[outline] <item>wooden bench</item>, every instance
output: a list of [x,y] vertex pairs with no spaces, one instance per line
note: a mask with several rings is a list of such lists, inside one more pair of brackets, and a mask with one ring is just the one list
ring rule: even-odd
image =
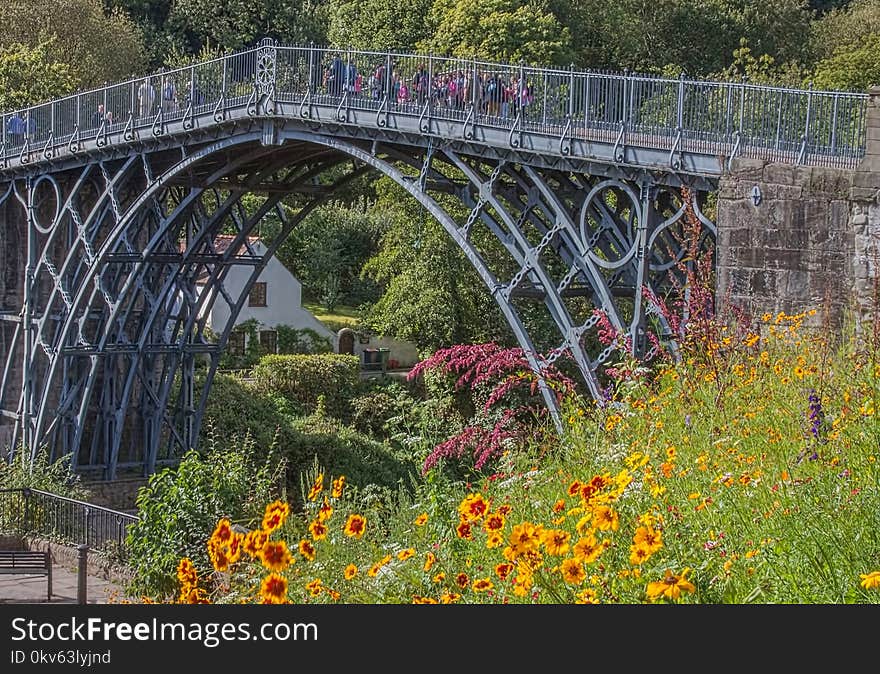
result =
[[0,574],[17,574],[24,575],[28,574],[45,575],[47,579],[47,589],[48,601],[52,600],[52,563],[50,553],[42,551],[18,550],[0,550]]

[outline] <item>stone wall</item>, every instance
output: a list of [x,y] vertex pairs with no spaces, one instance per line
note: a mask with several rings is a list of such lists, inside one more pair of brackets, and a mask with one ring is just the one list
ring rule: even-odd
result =
[[783,312],[798,313],[812,308],[819,311],[811,322],[839,327],[852,313],[861,323],[871,318],[876,286],[880,278],[880,96],[880,87],[871,91],[868,119],[868,152],[857,170],[785,165],[738,157],[720,181],[717,221],[717,294],[719,306],[732,303],[754,314]]

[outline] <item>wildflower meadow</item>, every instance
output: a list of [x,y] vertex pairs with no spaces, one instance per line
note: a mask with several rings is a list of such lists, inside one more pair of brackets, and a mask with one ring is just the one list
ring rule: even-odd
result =
[[878,466],[878,393],[880,389],[880,350],[875,335],[850,329],[842,338],[803,325],[816,314],[813,309],[794,315],[780,313],[692,332],[682,343],[680,359],[661,358],[649,367],[621,360],[601,402],[564,395],[561,436],[541,417],[530,434],[498,438],[488,458],[485,445],[473,449],[480,466],[461,480],[442,479],[436,466],[457,457],[432,455],[413,494],[402,492],[392,507],[376,508],[346,484],[345,475],[328,475],[317,464],[303,483],[303,507],[294,511],[283,498],[267,504],[261,520],[237,522],[221,519],[205,542],[212,566],[198,569],[190,558],[180,559],[175,596],[143,597],[144,601],[183,603],[512,603],[588,604],[697,603],[878,603],[880,599],[880,470]]

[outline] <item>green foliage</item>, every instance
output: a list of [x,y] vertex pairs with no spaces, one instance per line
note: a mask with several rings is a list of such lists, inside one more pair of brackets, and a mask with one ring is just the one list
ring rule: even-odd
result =
[[176,568],[180,557],[187,556],[205,566],[210,566],[205,542],[220,518],[227,517],[234,522],[248,522],[261,513],[265,504],[283,492],[281,480],[284,468],[283,460],[276,457],[258,462],[253,440],[227,434],[225,430],[217,438],[211,437],[208,450],[202,455],[194,451],[189,452],[175,469],[168,468],[151,476],[147,485],[140,489],[137,499],[139,521],[129,528],[127,542],[130,553],[129,562],[133,575],[128,592],[167,598],[174,593],[176,582]]
[[880,33],[880,0],[854,0],[850,3],[825,14],[811,25],[809,40],[816,64],[833,57],[838,54],[856,51],[872,36]]
[[293,3],[288,0],[227,0],[221,3],[210,0],[176,0],[172,5],[166,28],[169,34],[185,41],[193,54],[209,42],[223,49],[235,49],[253,45],[262,37],[270,37],[288,44],[302,44],[311,41],[324,42],[326,37],[327,18],[326,13],[327,3],[323,0],[309,0]]
[[390,226],[381,240],[379,252],[364,265],[362,273],[379,284],[383,291],[381,298],[374,304],[364,308],[363,323],[376,334],[387,335],[415,344],[422,352],[432,352],[441,346],[492,340],[509,333],[499,310],[470,262],[443,228],[398,187],[382,183],[383,192],[377,205],[390,217]]
[[117,10],[106,13],[101,0],[6,0],[3,7],[3,20],[0,24],[0,48],[20,43],[36,50],[40,45],[49,44],[46,64],[66,64],[75,86],[88,87],[98,86],[109,81],[118,81],[143,71],[145,67],[145,58],[140,31],[125,12]]
[[24,107],[66,95],[75,89],[79,83],[68,63],[53,61],[50,53],[51,41],[31,47],[17,43],[0,48],[0,110],[6,111]]
[[495,61],[515,63],[522,60],[529,64],[549,64],[566,65],[571,61],[570,44],[571,36],[568,28],[561,25],[544,0],[436,0],[429,16],[434,35],[419,45],[423,50],[464,58],[475,57]]
[[404,3],[393,0],[335,0],[329,4],[329,39],[332,44],[359,50],[367,50],[384,51],[388,50],[413,51],[418,43],[429,37],[428,14],[433,4],[433,0],[416,0]]
[[277,346],[279,354],[307,354],[330,353],[334,350],[331,340],[310,328],[297,329],[286,325],[279,325],[274,328],[278,334]]
[[32,460],[30,454],[19,446],[10,460],[0,460],[0,489],[9,489],[32,488],[79,500],[87,499],[89,491],[82,483],[81,475],[71,471],[69,457],[63,457],[51,462],[45,448],[41,449]]
[[388,227],[386,215],[363,199],[353,204],[334,202],[321,207],[312,212],[299,227],[294,230],[278,251],[278,257],[300,281],[305,296],[315,299],[328,311],[332,311],[338,303],[355,305],[367,299],[376,299],[376,286],[360,277],[361,268],[366,260],[375,253],[380,236]]
[[319,397],[323,396],[330,414],[342,415],[360,379],[360,365],[357,356],[342,354],[291,354],[287,355],[265,355],[251,372],[255,388],[258,392],[279,394],[308,412],[315,411]]
[[858,46],[842,47],[832,56],[819,62],[816,67],[814,78],[814,86],[821,89],[848,90],[866,92],[873,86],[880,84],[880,31],[864,38]]

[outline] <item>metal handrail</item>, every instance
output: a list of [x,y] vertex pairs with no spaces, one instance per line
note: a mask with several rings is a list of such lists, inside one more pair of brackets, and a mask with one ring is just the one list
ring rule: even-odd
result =
[[[420,117],[426,107],[420,93],[400,103],[391,90],[395,74],[410,84],[416,71],[430,72],[429,91],[431,118],[464,122],[463,129],[479,127],[567,138],[559,153],[570,157],[572,140],[615,142],[621,128],[626,128],[626,147],[636,146],[683,154],[760,157],[785,163],[853,167],[864,157],[867,142],[866,121],[867,93],[790,88],[739,82],[664,77],[650,74],[541,67],[394,51],[358,51],[330,46],[285,46],[264,40],[256,47],[84,91],[2,115],[0,171],[52,161],[76,139],[77,147],[90,140],[103,147],[109,142],[136,142],[141,134],[150,136],[157,118],[166,126],[181,121],[184,132],[193,129],[193,118],[201,115],[200,126],[224,124],[227,111],[244,105],[257,116],[256,95],[297,104],[280,114],[299,120],[303,101],[335,108],[334,122],[339,122],[339,108],[374,111],[380,127],[382,112]],[[345,69],[345,87],[333,88],[322,80],[336,54]],[[467,88],[465,95],[443,96],[443,83],[451,78]],[[368,89],[371,73],[383,63],[388,69],[381,82]],[[12,121],[16,115],[25,120],[24,133],[15,133]],[[363,88],[353,92],[350,67],[358,74]],[[263,109],[264,116],[279,117],[270,100]],[[175,98],[169,102],[164,96],[165,84],[172,83]]]
[[[84,544],[95,550],[102,550],[113,554],[124,560],[127,556],[126,538],[129,526],[139,521],[139,516],[33,488],[17,488],[13,489],[0,489],[0,525],[5,524],[7,528],[25,533],[32,533],[60,540],[68,544]],[[17,494],[20,500],[17,504],[9,505],[8,501]]]

